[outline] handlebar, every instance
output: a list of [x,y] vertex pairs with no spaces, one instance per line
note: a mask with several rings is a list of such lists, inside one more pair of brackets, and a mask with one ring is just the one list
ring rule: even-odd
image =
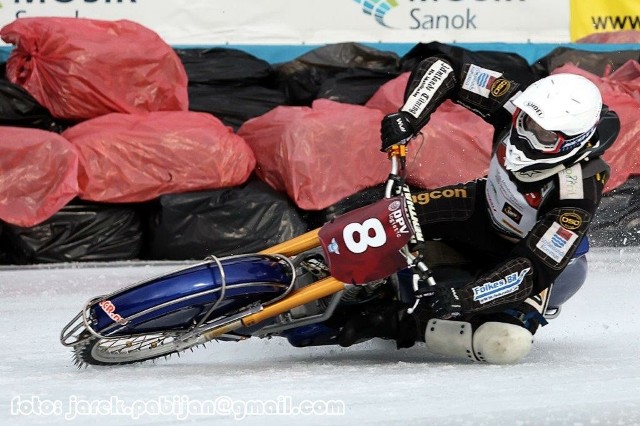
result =
[[404,173],[404,170],[406,162],[406,145],[393,145],[386,151],[391,162],[391,169],[385,190],[385,198],[390,198],[394,195],[394,186],[400,183],[404,183],[403,176],[400,175],[400,172]]

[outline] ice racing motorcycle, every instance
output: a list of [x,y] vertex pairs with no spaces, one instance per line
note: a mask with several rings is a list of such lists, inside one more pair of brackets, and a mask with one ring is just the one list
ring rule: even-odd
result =
[[[239,341],[252,337],[284,337],[295,347],[337,344],[337,321],[351,310],[376,300],[401,300],[414,308],[420,301],[413,296],[421,282],[435,286],[434,274],[424,259],[431,246],[424,242],[408,187],[404,182],[406,147],[398,144],[390,150],[391,169],[383,199],[340,216],[319,228],[257,253],[222,257],[211,256],[199,263],[131,285],[109,294],[92,298],[63,329],[60,337],[62,344],[72,348],[77,365],[113,365],[134,363],[166,356],[212,341]],[[573,280],[583,281],[587,266],[583,249],[572,264]],[[558,312],[563,300],[558,300],[546,312],[550,316]]]

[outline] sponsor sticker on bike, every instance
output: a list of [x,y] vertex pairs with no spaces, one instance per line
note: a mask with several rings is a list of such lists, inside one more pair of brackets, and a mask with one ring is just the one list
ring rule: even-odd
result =
[[403,197],[389,198],[348,213],[323,226],[319,233],[319,237],[327,258],[332,276],[343,282],[359,284],[379,279],[385,278],[400,269],[407,266],[405,258],[400,254],[401,248],[408,243],[414,232]]
[[115,322],[121,325],[125,325],[129,322],[120,315],[116,313],[116,307],[111,301],[107,300],[103,300],[98,303],[98,306],[104,311],[107,316]]

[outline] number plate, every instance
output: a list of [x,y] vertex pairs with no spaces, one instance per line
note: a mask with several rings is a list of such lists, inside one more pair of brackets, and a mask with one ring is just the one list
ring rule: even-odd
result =
[[388,199],[384,199],[375,203],[347,213],[324,225],[319,232],[319,237],[327,259],[331,273],[335,278],[343,282],[355,284],[361,284],[386,277],[408,266],[406,260],[400,253],[400,249],[407,244],[413,234],[413,230],[407,214],[404,200],[400,196]]

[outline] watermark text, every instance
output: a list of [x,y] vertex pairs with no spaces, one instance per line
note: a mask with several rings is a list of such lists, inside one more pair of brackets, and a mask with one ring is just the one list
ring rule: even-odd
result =
[[45,399],[38,396],[16,396],[11,401],[11,416],[63,417],[67,420],[95,416],[120,416],[137,419],[147,416],[165,416],[183,420],[194,417],[212,416],[229,417],[239,420],[252,416],[337,416],[344,415],[346,411],[344,402],[340,400],[315,400],[303,399],[297,400],[290,396],[279,396],[274,399],[237,399],[227,396],[221,396],[214,399],[195,399],[185,395],[161,396],[151,399],[128,400],[114,395],[107,399],[87,399],[72,395],[66,400],[57,400]]

